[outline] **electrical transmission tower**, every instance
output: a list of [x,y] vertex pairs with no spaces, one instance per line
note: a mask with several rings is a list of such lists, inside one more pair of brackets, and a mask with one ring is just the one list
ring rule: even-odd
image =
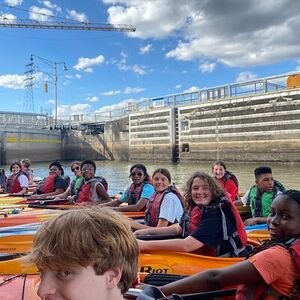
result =
[[31,62],[25,65],[25,67],[26,69],[24,73],[25,74],[24,85],[25,89],[25,93],[23,105],[23,111],[26,112],[35,113],[34,100],[33,90],[35,78],[33,74],[34,72],[34,64],[35,63]]

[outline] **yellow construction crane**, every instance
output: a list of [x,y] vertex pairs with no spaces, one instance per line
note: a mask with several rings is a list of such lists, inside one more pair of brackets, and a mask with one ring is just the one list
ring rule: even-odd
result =
[[132,25],[120,24],[101,24],[97,23],[79,22],[53,22],[26,20],[18,20],[8,19],[0,15],[0,27],[13,28],[20,28],[43,29],[53,29],[76,30],[99,31],[108,31],[131,32],[135,32],[136,28]]

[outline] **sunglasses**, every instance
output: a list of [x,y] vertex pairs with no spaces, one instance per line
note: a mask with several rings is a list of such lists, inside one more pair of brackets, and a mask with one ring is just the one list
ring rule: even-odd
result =
[[76,167],[71,169],[72,172],[75,172],[76,169],[77,171],[81,168],[78,166],[77,166]]
[[133,172],[129,175],[132,176],[136,176],[140,177],[144,175],[144,174],[140,172],[135,172],[137,173]]

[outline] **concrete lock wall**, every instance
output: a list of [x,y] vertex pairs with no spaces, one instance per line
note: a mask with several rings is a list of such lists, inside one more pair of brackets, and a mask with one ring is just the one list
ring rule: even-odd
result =
[[128,131],[128,117],[126,117],[115,121],[107,122],[105,125],[104,133],[90,132],[88,134],[84,131],[67,130],[62,132],[62,145],[63,151],[62,158],[66,160],[82,160],[86,159],[99,160],[129,160]]
[[1,136],[1,164],[8,164],[15,160],[18,160],[25,157],[29,158],[32,162],[40,162],[54,160],[61,158],[61,135],[59,131],[49,131],[36,129],[16,128],[3,126],[0,128]]

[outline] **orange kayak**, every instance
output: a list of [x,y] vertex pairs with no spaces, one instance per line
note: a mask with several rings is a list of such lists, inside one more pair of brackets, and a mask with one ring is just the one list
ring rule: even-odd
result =
[[33,235],[29,234],[28,235],[24,234],[25,235],[13,235],[2,237],[0,237],[0,253],[6,253],[10,254],[17,253],[24,253],[30,251],[32,247],[33,241]]

